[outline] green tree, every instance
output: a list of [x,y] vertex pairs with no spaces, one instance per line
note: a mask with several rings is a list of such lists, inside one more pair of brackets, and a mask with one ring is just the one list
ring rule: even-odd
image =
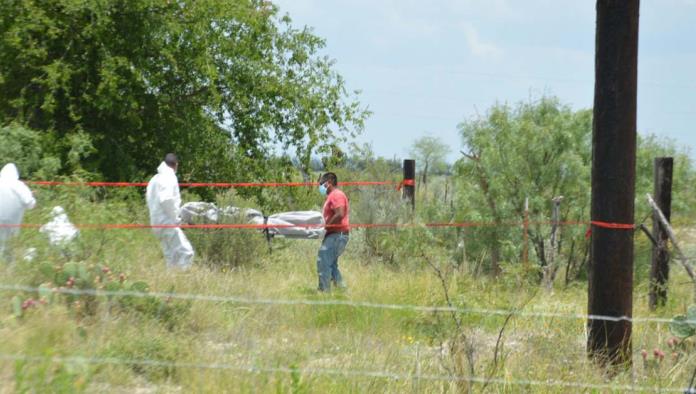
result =
[[30,179],[34,177],[41,178],[50,178],[56,174],[61,166],[61,162],[59,158],[46,154],[43,148],[40,132],[27,129],[16,124],[11,124],[6,126],[0,126],[0,168],[8,163],[14,163],[17,165],[21,179]]
[[[347,92],[343,79],[333,69],[333,61],[317,53],[326,43],[307,28],[294,28],[289,17],[279,14],[278,8],[266,0],[221,1],[115,0],[5,0],[0,8],[0,123],[18,122],[43,133],[44,146],[66,163],[72,135],[88,136],[97,154],[83,155],[82,166],[111,180],[138,179],[152,172],[165,151],[178,151],[183,158],[183,176],[204,180],[232,180],[287,176],[292,172],[282,171],[264,161],[279,147],[308,164],[312,152],[327,152],[332,144],[361,131],[368,112],[360,106],[353,93]],[[288,160],[276,160],[285,169],[292,167]]]
[[[522,103],[513,108],[506,105],[494,105],[485,117],[461,123],[459,128],[464,144],[463,157],[455,165],[460,201],[458,206],[467,208],[460,210],[460,219],[469,221],[518,222],[524,217],[525,199],[529,198],[530,221],[537,223],[530,226],[529,235],[540,266],[546,268],[549,226],[540,222],[548,221],[551,213],[551,199],[557,196],[565,196],[561,212],[561,220],[584,220],[589,212],[589,174],[591,159],[591,111],[584,110],[575,112],[554,98],[543,98],[537,102]],[[521,229],[504,226],[492,226],[470,232],[469,240],[479,240],[467,246],[467,252],[479,255],[485,251],[489,257],[490,271],[495,275],[499,274],[501,261],[511,261],[519,258],[522,235]],[[582,257],[578,251],[583,243],[582,229],[568,228],[563,230],[559,244],[566,248],[568,258],[574,260]]]
[[445,156],[451,151],[449,147],[438,138],[429,136],[425,136],[416,140],[411,147],[410,154],[416,159],[416,164],[420,170],[421,174],[421,182],[426,186],[428,181],[428,174],[435,171],[444,171],[447,165]]
[[672,214],[672,222],[677,224],[691,221],[694,215],[696,207],[696,174],[688,147],[678,147],[673,140],[658,137],[654,135],[638,135],[638,144],[636,178],[636,219],[641,220],[652,212],[646,201],[646,193],[653,194],[654,184],[654,158],[659,157],[674,157],[673,179]]
[[[554,97],[545,97],[535,102],[521,103],[515,106],[495,105],[482,117],[460,123],[459,128],[463,142],[462,158],[454,165],[458,191],[458,220],[504,223],[519,223],[523,220],[525,199],[529,198],[530,227],[529,236],[538,266],[545,268],[549,265],[552,199],[563,195],[560,214],[560,221],[581,222],[589,221],[592,119],[592,112],[588,110],[574,111]],[[691,217],[696,206],[696,172],[687,150],[677,148],[672,141],[661,139],[651,134],[638,138],[636,194],[636,222],[648,216],[650,210],[645,200],[645,194],[653,191],[653,159],[659,156],[672,156],[675,160],[673,180],[673,222],[684,221]],[[471,230],[468,234],[467,252],[472,259],[487,254],[491,272],[499,273],[501,262],[518,260],[521,252],[522,231],[520,227],[501,226]],[[588,244],[584,237],[586,227],[579,226],[562,226],[554,255],[562,257],[566,265],[566,281],[576,274],[583,274],[582,268],[586,262]],[[644,271],[646,266],[637,266]]]

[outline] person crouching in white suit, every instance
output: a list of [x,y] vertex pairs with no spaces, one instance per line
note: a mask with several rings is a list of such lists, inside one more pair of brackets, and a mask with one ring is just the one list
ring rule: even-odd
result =
[[10,239],[19,233],[19,225],[21,225],[25,209],[34,209],[36,202],[31,191],[24,183],[19,180],[19,173],[15,164],[9,163],[0,170],[0,258],[5,258],[8,262],[12,260],[12,254],[9,244]]
[[[152,226],[163,225],[170,225],[175,226],[181,224],[180,216],[181,199],[176,171],[178,166],[178,160],[175,154],[169,153],[157,169],[157,173],[147,185],[146,198],[150,215],[150,222]],[[173,227],[171,228],[153,228],[154,235],[160,240],[165,260],[168,268],[177,268],[186,270],[191,266],[194,255],[194,250],[183,232],[180,228]]]

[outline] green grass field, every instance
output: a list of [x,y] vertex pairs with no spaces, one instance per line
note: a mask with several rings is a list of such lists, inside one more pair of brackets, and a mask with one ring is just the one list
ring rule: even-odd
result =
[[[586,358],[584,319],[513,315],[505,325],[506,315],[461,313],[462,332],[457,331],[451,313],[345,305],[308,305],[283,303],[292,300],[436,306],[446,306],[442,280],[428,264],[397,268],[370,258],[359,248],[364,234],[356,230],[340,264],[350,288],[328,295],[316,294],[315,256],[320,241],[274,240],[272,253],[256,248],[251,263],[241,268],[223,269],[198,264],[189,272],[166,271],[157,240],[146,230],[84,230],[73,258],[51,249],[38,231],[25,228],[16,246],[17,262],[0,267],[0,283],[37,286],[47,281],[37,272],[48,263],[57,272],[64,270],[66,261],[78,259],[98,271],[108,265],[113,283],[124,272],[126,284],[144,280],[152,291],[278,301],[265,303],[200,300],[161,299],[161,303],[121,304],[116,297],[77,298],[55,297],[52,302],[27,308],[19,317],[12,308],[12,298],[40,298],[38,293],[2,291],[0,323],[0,380],[3,392],[219,393],[223,392],[344,393],[460,392],[470,386],[457,378],[471,377],[456,343],[459,333],[469,338],[475,362],[473,392],[507,393],[530,392],[626,392],[629,388],[685,388],[694,368],[692,347],[686,342],[673,352],[666,343],[671,337],[667,323],[634,323],[633,368],[610,379]],[[501,309],[574,315],[586,313],[586,285],[579,283],[547,291],[510,269],[497,282],[454,270],[445,277],[453,305],[463,308]],[[136,203],[99,203],[74,195],[38,195],[41,200],[64,204],[74,223],[145,222],[145,214]],[[636,283],[633,316],[670,318],[691,304],[691,286],[679,267],[674,265],[668,305],[654,314],[648,311],[646,283]],[[38,247],[39,255],[34,262],[21,261],[21,251],[28,246]],[[45,206],[28,214],[26,222],[41,222],[52,206]],[[653,361],[653,348],[659,348],[667,354],[660,363]],[[600,385],[596,388],[563,386],[564,382],[573,385]],[[641,349],[649,351],[648,362],[642,361]],[[25,360],[13,360],[16,355],[28,356]],[[489,385],[477,380],[491,378]]]

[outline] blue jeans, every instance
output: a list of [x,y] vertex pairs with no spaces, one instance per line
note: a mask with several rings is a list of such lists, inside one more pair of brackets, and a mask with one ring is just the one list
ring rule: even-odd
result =
[[330,291],[332,281],[336,287],[345,287],[341,274],[338,268],[338,258],[344,251],[349,239],[348,233],[333,233],[326,235],[319,250],[317,260],[317,268],[319,280],[319,291]]

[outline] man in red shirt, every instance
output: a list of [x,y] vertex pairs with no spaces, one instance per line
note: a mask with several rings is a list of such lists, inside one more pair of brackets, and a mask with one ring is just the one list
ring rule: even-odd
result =
[[339,188],[336,174],[329,172],[321,176],[319,182],[319,192],[327,197],[323,207],[323,216],[325,224],[326,233],[318,253],[317,268],[319,279],[319,291],[330,291],[332,282],[341,289],[346,287],[338,267],[338,258],[344,251],[349,239],[349,202],[347,197]]

